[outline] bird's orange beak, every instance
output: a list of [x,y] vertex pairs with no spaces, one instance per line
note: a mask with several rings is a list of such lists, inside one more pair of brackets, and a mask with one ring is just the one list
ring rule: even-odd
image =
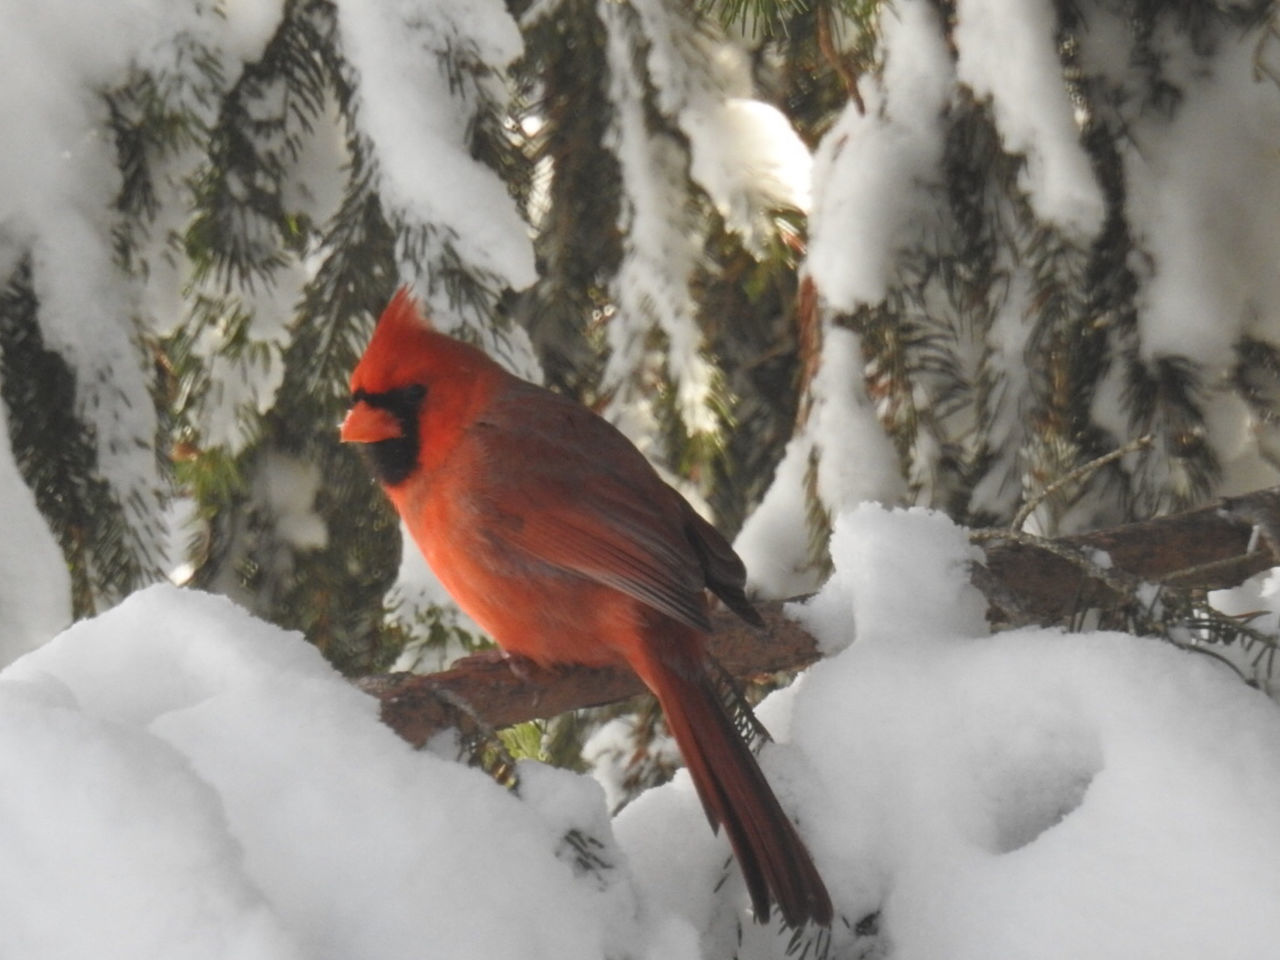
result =
[[341,442],[370,443],[402,437],[403,431],[397,418],[387,410],[359,401],[353,405],[340,426],[340,438]]

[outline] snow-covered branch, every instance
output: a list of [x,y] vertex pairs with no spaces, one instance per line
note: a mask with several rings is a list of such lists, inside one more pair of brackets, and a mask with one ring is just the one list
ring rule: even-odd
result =
[[[1135,600],[1150,608],[1159,586],[1172,591],[1224,589],[1277,564],[1280,529],[1280,487],[1217,501],[1196,510],[1074,536],[1048,540],[1000,530],[976,531],[972,537],[985,552],[985,564],[973,566],[972,580],[988,599],[992,621],[1009,624],[1065,622],[1092,609],[1113,613]],[[494,728],[623,699],[644,692],[639,680],[628,671],[566,668],[548,672],[526,664],[514,670],[505,662],[472,660],[446,671],[428,675],[396,674],[359,678],[358,685],[381,700],[382,719],[407,741],[422,746],[433,733],[449,727]],[[822,657],[817,640],[788,613],[788,601],[759,603],[766,627],[758,631],[722,609],[713,614],[712,653],[734,677],[745,678],[805,667]]]

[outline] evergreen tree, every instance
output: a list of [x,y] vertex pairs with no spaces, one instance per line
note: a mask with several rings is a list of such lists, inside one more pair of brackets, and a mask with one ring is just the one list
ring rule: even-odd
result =
[[[859,216],[894,220],[878,277],[859,286],[841,279],[839,253],[820,250],[810,262],[823,300],[823,325],[854,331],[866,365],[866,397],[893,438],[910,500],[940,507],[968,524],[1008,524],[1023,504],[1035,503],[1034,527],[1048,533],[1070,532],[1188,507],[1218,492],[1274,482],[1262,451],[1223,434],[1213,419],[1239,403],[1240,364],[1267,364],[1247,346],[1260,328],[1272,343],[1277,329],[1257,302],[1201,301],[1227,314],[1194,319],[1211,333],[1215,355],[1184,354],[1176,322],[1158,311],[1171,305],[1174,246],[1212,247],[1219,235],[1159,237],[1166,224],[1152,191],[1217,187],[1174,181],[1168,165],[1151,152],[1184,150],[1206,100],[1244,76],[1269,45],[1258,27],[1274,15],[1272,4],[1045,3],[1029,5],[1024,24],[1000,24],[993,7],[963,2],[903,3],[879,15],[887,35],[877,41],[875,67],[864,77],[870,107],[864,119],[852,105],[837,126],[841,137],[915,138],[910,154],[834,156],[828,178],[828,208],[820,197],[813,217],[846,243],[864,229],[849,224]],[[843,210],[839,175],[896,187],[898,209]],[[1037,118],[1021,115],[1011,75],[1058,85]],[[1236,132],[1247,135],[1250,109],[1274,116],[1274,85],[1258,77],[1255,103],[1240,104]],[[922,43],[934,56],[935,89],[912,88],[906,58],[920,56]],[[1094,471],[1081,467],[1132,442],[1136,449]],[[915,165],[910,180],[896,179],[876,163]],[[861,491],[825,491],[828,511]],[[1010,50],[982,48],[999,37],[1012,38]],[[920,93],[935,98],[922,114]],[[1017,62],[1003,75],[1001,57]]]
[[[440,664],[478,638],[403,556],[395,522],[363,466],[335,440],[350,370],[395,286],[409,283],[441,328],[480,343],[515,370],[589,403],[634,438],[666,474],[750,549],[765,541],[778,572],[757,574],[766,590],[802,590],[820,579],[830,518],[863,497],[938,507],[970,525],[1021,523],[1050,534],[1136,518],[1273,482],[1280,333],[1267,202],[1280,194],[1267,132],[1279,114],[1272,2],[1034,0],[1021,9],[979,0],[708,1],[693,8],[676,0],[452,0],[394,12],[379,5],[290,0],[250,24],[235,9],[176,14],[160,44],[145,17],[112,26],[114,43],[75,63],[48,52],[49,78],[2,152],[17,172],[0,204],[0,384],[14,459],[67,563],[74,615],[87,615],[183,565],[189,582],[230,595],[261,616],[304,632],[345,672]],[[586,730],[565,725],[550,736],[574,754]],[[39,144],[64,146],[69,164],[53,167]],[[1216,166],[1205,160],[1207,130],[1224,145]]]

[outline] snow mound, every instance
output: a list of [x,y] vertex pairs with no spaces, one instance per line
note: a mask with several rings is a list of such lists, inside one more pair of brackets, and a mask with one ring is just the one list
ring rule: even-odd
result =
[[[408,747],[378,721],[377,704],[338,676],[301,637],[260,622],[222,598],[160,586],[136,594],[112,612],[74,627],[0,674],[0,767],[7,772],[0,828],[6,839],[0,887],[5,892],[0,955],[30,957],[448,957],[601,957],[614,894],[579,879],[558,852],[564,831],[473,769]],[[601,806],[595,784],[579,777],[559,795],[576,788]]]
[[[1074,634],[1030,628],[991,636],[981,626],[982,601],[966,575],[973,552],[963,532],[942,515],[922,510],[889,511],[869,503],[838,519],[832,548],[837,571],[822,592],[798,612],[833,655],[760,706],[759,715],[781,741],[766,748],[761,761],[784,804],[794,814],[844,920],[833,927],[831,955],[924,958],[1252,958],[1275,955],[1280,923],[1273,904],[1280,901],[1280,709],[1220,664],[1153,640],[1112,633]],[[701,810],[684,775],[641,798],[621,813],[614,827],[642,886],[702,930],[721,930],[715,949],[731,949],[733,935],[706,890],[723,873],[727,846],[704,838]],[[741,957],[782,956],[785,940],[750,930]],[[729,885],[741,899],[741,880],[731,871]]]
[[[605,794],[590,778],[523,762],[519,797],[453,760],[411,749],[378,721],[377,704],[334,673],[312,646],[213,597],[161,585],[69,631],[0,672],[0,842],[0,955],[30,957],[457,957],[780,958],[790,951],[787,932],[750,923],[748,899],[724,838],[710,833],[686,773],[640,797],[609,823]],[[829,957],[958,958],[1252,958],[1273,955],[1280,938],[1280,825],[1280,709],[1217,662],[1134,636],[1027,629],[989,636],[966,570],[975,557],[964,533],[939,514],[861,506],[836,521],[834,577],[799,613],[831,654],[758,711],[778,739],[760,758],[782,803],[796,818],[842,917],[831,930]]]

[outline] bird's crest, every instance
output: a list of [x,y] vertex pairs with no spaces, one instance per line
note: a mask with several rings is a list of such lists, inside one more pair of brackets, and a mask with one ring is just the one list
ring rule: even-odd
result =
[[379,393],[412,383],[423,383],[452,374],[466,375],[477,367],[491,363],[483,353],[470,346],[436,331],[407,287],[400,287],[381,315],[365,353],[353,372],[350,384],[352,392],[360,390],[370,393]]
[[417,329],[433,329],[430,322],[411,293],[408,286],[401,286],[397,290],[379,318],[377,326],[380,328],[384,326]]

